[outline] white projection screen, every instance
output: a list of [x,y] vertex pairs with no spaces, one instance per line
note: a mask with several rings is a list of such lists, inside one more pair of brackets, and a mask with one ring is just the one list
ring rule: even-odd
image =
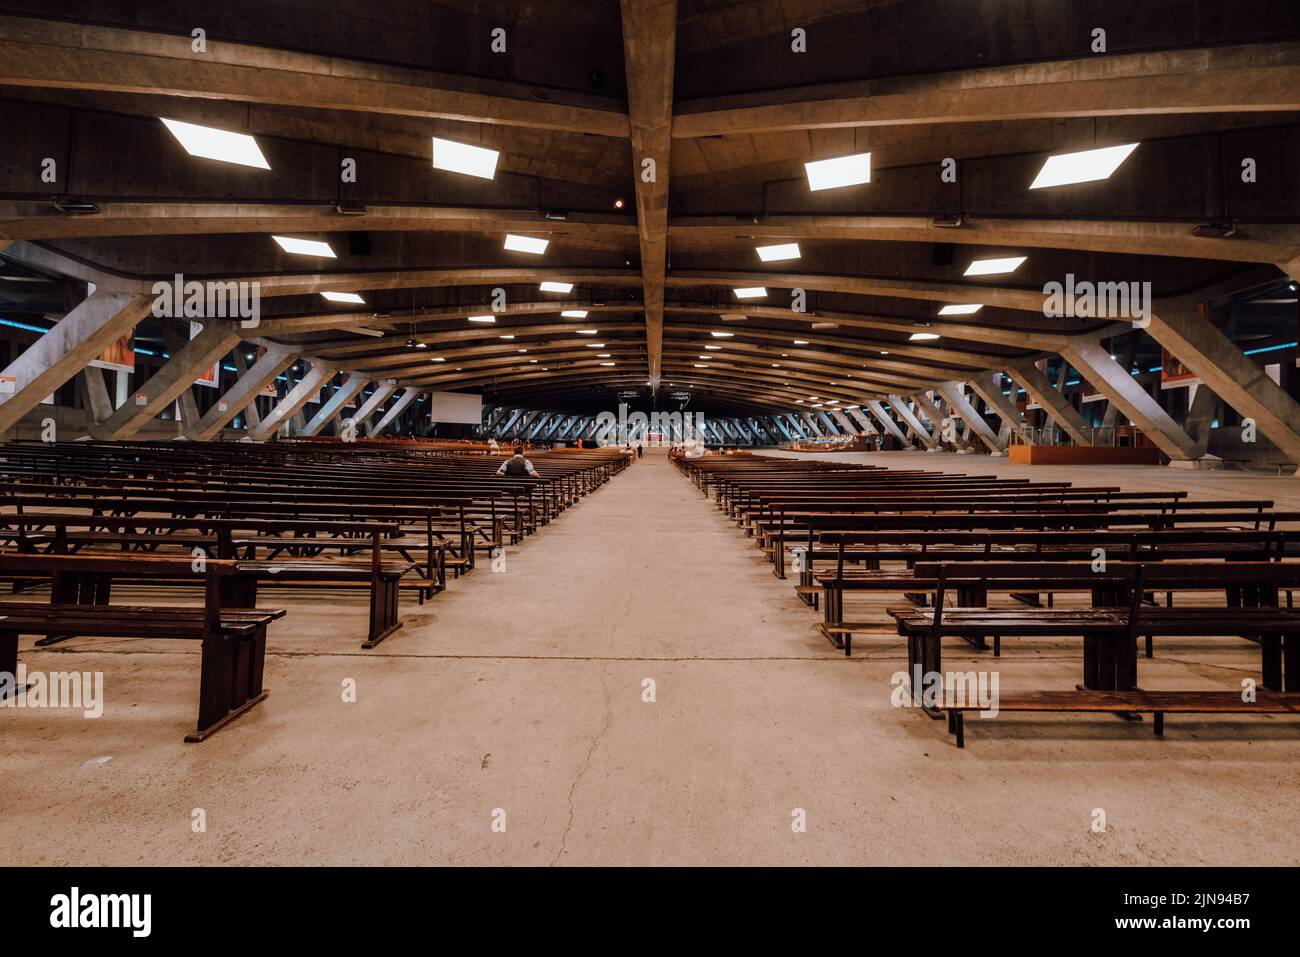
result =
[[430,395],[430,421],[441,423],[461,423],[479,425],[482,420],[482,399],[479,395],[450,392],[435,392]]

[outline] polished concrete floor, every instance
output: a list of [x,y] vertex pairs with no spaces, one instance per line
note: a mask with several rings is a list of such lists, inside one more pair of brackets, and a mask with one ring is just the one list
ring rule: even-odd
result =
[[[24,639],[20,657],[31,669],[103,671],[107,706],[101,719],[66,711],[0,711],[0,847],[18,864],[1300,864],[1300,721],[1268,718],[1170,718],[1165,740],[1152,740],[1150,726],[1108,718],[1011,716],[970,723],[966,750],[956,750],[941,723],[890,705],[890,679],[905,657],[884,619],[847,660],[816,633],[817,614],[795,600],[790,582],[778,582],[751,543],[662,458],[644,460],[510,553],[503,573],[481,568],[423,608],[404,601],[405,628],[373,651],[361,651],[366,606],[360,596],[331,600],[314,593],[268,592],[265,602],[290,609],[272,631],[267,667],[268,701],[200,746],[180,743],[193,721],[198,679],[196,648],[173,643],[80,638],[43,652]],[[1234,687],[1257,668],[1256,650],[1242,641],[1171,642],[1141,667],[1148,688]],[[1266,497],[1300,508],[1296,479],[1134,467],[1107,471],[1063,470],[1077,483],[1192,488],[1197,495]],[[1077,647],[1040,642],[1009,649],[997,663],[1003,688],[1068,688],[1078,677]],[[1056,469],[1020,470],[986,457],[895,454],[875,457],[887,465],[1055,477]],[[946,664],[982,670],[992,659],[953,648]],[[347,682],[356,682],[356,703],[342,700]]]

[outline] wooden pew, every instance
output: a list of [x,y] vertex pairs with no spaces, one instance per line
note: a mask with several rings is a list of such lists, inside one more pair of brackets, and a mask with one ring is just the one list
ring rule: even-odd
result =
[[52,576],[128,574],[137,577],[192,577],[204,583],[203,607],[93,605],[0,601],[0,672],[17,673],[19,635],[46,635],[72,632],[106,637],[157,638],[200,641],[202,645],[198,716],[195,731],[185,736],[187,742],[201,742],[264,700],[268,692],[263,686],[266,631],[270,622],[284,616],[284,611],[226,605],[226,581],[240,574],[236,562],[219,560],[206,561],[203,573],[195,573],[191,562],[181,559],[129,556],[60,556],[0,555],[0,573],[44,573]]

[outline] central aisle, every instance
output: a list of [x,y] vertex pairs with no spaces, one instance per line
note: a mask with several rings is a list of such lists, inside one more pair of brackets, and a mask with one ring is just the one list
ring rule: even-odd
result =
[[[358,649],[366,607],[360,599],[333,605],[285,596],[291,614],[273,630],[266,665],[270,700],[201,746],[181,747],[179,720],[190,715],[197,672],[187,654],[145,652],[127,643],[84,643],[68,652],[31,652],[33,666],[100,669],[153,695],[133,715],[95,721],[11,713],[5,720],[78,723],[24,736],[40,746],[2,756],[0,837],[15,863],[528,864],[737,864],[1290,863],[1283,823],[1300,814],[1294,726],[1224,727],[1181,720],[1163,742],[1121,722],[1013,719],[970,731],[967,751],[954,750],[940,725],[890,703],[890,678],[905,662],[897,636],[861,637],[852,660],[837,653],[816,632],[817,613],[796,601],[790,581],[778,582],[752,543],[662,457],[645,458],[508,554],[503,574],[482,566],[424,607],[403,602],[404,628],[371,652]],[[1003,656],[1004,688],[1029,666],[1033,684],[1072,681],[1076,658],[1041,649]],[[208,833],[191,833],[191,809],[207,811]],[[1105,807],[1111,830],[1091,832],[1092,810]],[[355,704],[340,698],[347,682],[356,683]],[[802,811],[806,833],[790,826]]]

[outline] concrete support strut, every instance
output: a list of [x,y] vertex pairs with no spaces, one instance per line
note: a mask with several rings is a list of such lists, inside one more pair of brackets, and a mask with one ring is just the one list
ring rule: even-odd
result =
[[958,382],[946,382],[939,385],[939,392],[957,415],[965,421],[970,431],[984,443],[991,453],[999,450],[997,435],[978,412],[963,393]]
[[1157,306],[1146,331],[1206,384],[1219,397],[1243,417],[1253,419],[1259,429],[1291,462],[1300,464],[1300,405],[1268,376],[1264,369],[1243,353],[1195,304],[1181,302]]
[[257,429],[251,431],[251,437],[257,441],[264,441],[290,421],[337,372],[337,366],[326,363],[312,363],[312,367],[304,377],[291,389],[268,415]]
[[1062,350],[1062,355],[1130,419],[1166,455],[1173,461],[1192,461],[1197,455],[1197,444],[1160,406],[1150,394],[1095,341],[1074,340]]
[[876,418],[888,433],[894,437],[906,447],[912,445],[897,424],[884,409],[882,403],[878,400],[868,400],[864,404]]
[[119,440],[131,437],[177,400],[208,368],[217,363],[241,341],[233,325],[211,320],[201,332],[182,347],[142,386],[134,391],[130,398],[105,421],[91,430],[93,437],[103,440]]
[[355,373],[349,375],[338,389],[320,408],[315,415],[307,424],[303,432],[304,436],[316,436],[331,422],[340,415],[346,405],[352,401],[364,388],[370,380],[364,375]]
[[66,315],[4,370],[0,376],[15,379],[13,394],[0,393],[0,433],[8,432],[29,412],[101,354],[116,340],[131,333],[135,326],[150,313],[153,301],[151,296],[101,291],[94,293]]
[[368,434],[372,438],[381,436],[387,429],[395,423],[398,418],[414,400],[420,394],[414,389],[406,389],[384,416]]
[[1050,418],[1066,431],[1076,445],[1089,446],[1093,444],[1092,436],[1080,414],[1042,371],[1032,361],[1008,366],[1007,372],[1025,388],[1028,395],[1041,406]]
[[1000,430],[999,441],[1003,442],[1002,431],[1017,433],[1024,444],[1034,444],[1035,440],[1030,429],[1025,428],[1025,421],[1011,397],[1004,395],[996,373],[989,372],[971,377],[967,381],[970,388],[984,400],[986,404],[998,414],[1002,421],[1004,429]]
[[[258,395],[291,365],[296,357],[296,353],[281,347],[270,347],[234,384],[208,411],[188,433],[188,437],[195,440],[211,440],[244,409],[253,407]],[[250,416],[248,421],[250,434],[259,427]]]
[[934,448],[937,444],[935,440],[900,396],[890,394],[889,399],[891,407],[894,411],[909,427],[918,439],[927,449]]

